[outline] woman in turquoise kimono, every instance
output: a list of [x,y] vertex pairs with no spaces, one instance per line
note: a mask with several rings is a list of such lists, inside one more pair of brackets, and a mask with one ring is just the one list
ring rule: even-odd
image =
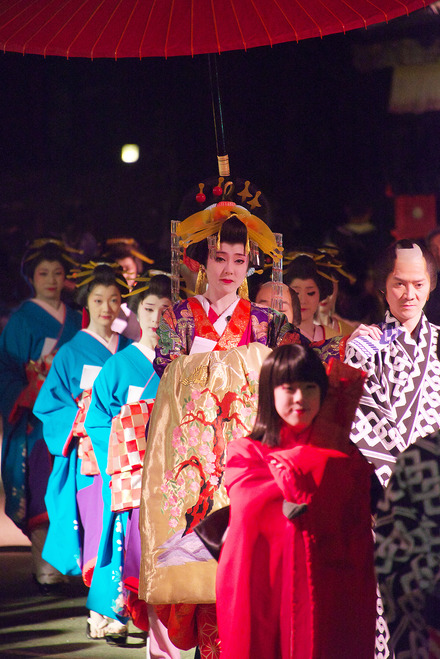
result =
[[[157,275],[143,289],[137,286],[138,293],[130,299],[130,308],[136,312],[142,332],[140,341],[132,344],[109,359],[103,367],[94,384],[90,406],[85,422],[85,428],[91,439],[103,482],[103,499],[104,503],[103,530],[88,600],[89,608],[109,618],[105,636],[108,642],[122,644],[126,642],[128,616],[131,616],[136,626],[150,632],[150,655],[179,659],[180,653],[170,642],[165,628],[159,621],[153,607],[138,599],[138,587],[140,563],[139,498],[143,455],[145,451],[145,426],[148,419],[148,410],[156,395],[159,379],[152,366],[157,342],[157,328],[164,311],[171,306],[171,279],[164,275]],[[128,441],[123,431],[129,420]],[[138,441],[132,446],[134,428]]]
[[34,402],[48,372],[55,354],[60,347],[74,336],[81,326],[81,316],[60,301],[66,275],[73,263],[69,250],[61,241],[42,237],[30,244],[23,258],[22,273],[32,288],[33,297],[23,303],[11,316],[0,337],[0,412],[3,417],[2,478],[6,497],[5,512],[12,520],[31,540],[34,578],[43,594],[47,594],[59,588],[63,576],[40,556],[47,532],[48,519],[44,498],[51,467],[51,459],[44,442],[42,424],[33,414]]
[[[78,301],[84,305],[86,327],[77,333],[57,354],[50,372],[35,403],[34,412],[43,423],[44,437],[50,452],[54,457],[53,469],[49,479],[46,501],[50,525],[43,553],[46,560],[57,568],[64,575],[82,575],[86,585],[90,585],[97,554],[102,525],[102,481],[90,441],[84,430],[84,421],[94,380],[109,357],[129,345],[130,340],[115,333],[110,328],[119,311],[122,293],[128,289],[118,264],[91,264],[86,265],[84,272],[77,273],[78,278],[85,278],[80,286]],[[92,611],[88,623],[88,633],[92,638],[102,636],[106,623],[103,617]]]

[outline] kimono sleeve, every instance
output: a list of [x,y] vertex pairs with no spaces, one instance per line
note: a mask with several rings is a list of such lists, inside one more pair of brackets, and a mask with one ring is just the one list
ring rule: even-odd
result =
[[267,501],[276,498],[281,498],[281,493],[279,487],[275,483],[267,463],[264,457],[264,450],[256,447],[251,440],[243,439],[238,439],[228,444],[228,457],[225,470],[225,485],[231,501],[231,514],[235,515],[238,507],[242,515],[250,514],[253,518],[266,505]]
[[[274,348],[282,344],[287,334],[291,334],[291,338],[290,342],[300,343],[300,334],[288,321],[286,315],[271,309],[270,312],[268,327],[268,339],[267,344],[269,348]],[[295,336],[295,340],[292,340],[292,336]]]
[[405,441],[398,429],[396,413],[391,404],[389,386],[381,359],[381,353],[377,353],[367,359],[348,343],[346,348],[345,363],[355,368],[362,369],[366,374],[366,379],[364,385],[364,391],[357,409],[351,432],[351,438],[353,442],[357,443],[363,440],[369,446],[376,444],[379,438],[384,446],[405,445]]
[[157,330],[158,338],[158,344],[156,348],[156,357],[153,364],[154,368],[159,376],[161,377],[167,365],[174,359],[180,356],[189,354],[187,342],[184,330],[186,323],[183,318],[179,324],[175,313],[173,309],[168,309],[162,317]]
[[28,383],[25,370],[25,367],[31,357],[32,352],[32,337],[27,324],[18,312],[12,315],[0,336],[0,413],[7,419],[21,391],[24,390]]
[[66,456],[72,435],[72,429],[78,410],[78,406],[71,391],[72,387],[72,376],[77,370],[74,356],[62,347],[55,356],[51,368],[36,400],[33,411],[43,424],[44,439],[52,455]]
[[110,433],[113,416],[117,414],[120,410],[122,402],[116,400],[115,395],[116,383],[115,374],[110,360],[103,367],[95,381],[93,387],[90,405],[85,421],[85,428],[91,439],[93,447],[101,474],[106,474]]

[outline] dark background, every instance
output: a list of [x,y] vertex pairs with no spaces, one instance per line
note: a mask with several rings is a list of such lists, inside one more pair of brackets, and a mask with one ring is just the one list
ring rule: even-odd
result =
[[[74,241],[81,232],[90,231],[99,239],[120,234],[133,234],[151,255],[168,243],[170,219],[175,218],[182,198],[188,189],[217,172],[216,156],[207,57],[133,60],[71,60],[5,53],[0,55],[0,216],[3,252],[20,251],[24,240],[53,230]],[[387,232],[393,224],[393,200],[385,195],[387,184],[396,193],[438,193],[440,177],[440,113],[398,116],[387,113],[392,68],[362,72],[353,63],[353,51],[359,45],[413,36],[427,43],[439,34],[439,17],[424,10],[385,25],[355,32],[242,52],[223,53],[218,60],[227,144],[233,177],[243,177],[256,183],[270,201],[272,229],[283,232],[287,246],[322,243],[331,228],[345,221],[344,206],[350,198],[362,195],[373,200],[375,222]],[[140,144],[141,157],[137,164],[127,165],[120,161],[120,147],[127,142]]]

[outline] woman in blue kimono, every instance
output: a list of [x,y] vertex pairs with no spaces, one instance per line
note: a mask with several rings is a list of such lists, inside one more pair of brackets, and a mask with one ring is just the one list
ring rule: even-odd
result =
[[[34,407],[34,413],[43,423],[45,440],[50,452],[54,457],[53,469],[49,479],[46,501],[50,525],[43,553],[46,560],[66,575],[82,575],[86,585],[90,585],[102,528],[102,482],[90,442],[84,430],[84,420],[94,380],[108,358],[129,344],[130,340],[115,333],[110,328],[119,311],[122,293],[128,289],[118,265],[90,263],[77,277],[87,277],[80,286],[79,302],[83,303],[89,319],[86,328],[82,330],[58,352],[49,375],[41,390]],[[106,623],[102,616],[91,612],[88,624],[88,632],[91,637],[103,636],[102,630]]]
[[[122,416],[126,419],[134,414],[139,409],[139,400],[151,404],[156,395],[159,379],[152,366],[157,342],[157,328],[164,311],[171,306],[171,283],[168,276],[160,275],[152,278],[148,286],[140,289],[130,302],[131,308],[136,311],[142,332],[141,339],[108,360],[94,383],[91,402],[85,422],[85,428],[91,439],[103,482],[104,515],[101,541],[87,605],[110,619],[105,633],[107,642],[122,644],[126,641],[128,614],[132,617],[135,624],[142,629],[150,630],[150,656],[180,658],[180,653],[169,641],[166,629],[158,620],[153,607],[137,598],[140,562],[139,505],[137,492],[141,479],[145,431],[145,417],[136,422],[139,439],[139,460],[135,461],[131,452],[131,469],[126,464],[121,473],[120,466],[109,455],[109,448],[116,436],[116,427]],[[116,453],[112,445],[112,455],[129,454],[129,446],[119,444]],[[123,596],[123,582],[128,591],[128,599]],[[123,435],[119,434],[120,442],[124,444]],[[120,484],[123,478],[123,498]]]
[[48,594],[58,588],[64,577],[40,556],[47,532],[48,520],[44,499],[52,463],[44,441],[42,423],[33,415],[33,406],[39,390],[48,372],[55,354],[60,347],[74,336],[81,326],[81,316],[60,301],[66,275],[73,263],[67,247],[60,241],[43,237],[34,241],[28,248],[23,258],[22,273],[32,288],[33,297],[23,303],[11,316],[0,337],[0,413],[3,417],[2,476],[6,498],[6,513],[12,520],[31,540],[34,578],[43,594]]

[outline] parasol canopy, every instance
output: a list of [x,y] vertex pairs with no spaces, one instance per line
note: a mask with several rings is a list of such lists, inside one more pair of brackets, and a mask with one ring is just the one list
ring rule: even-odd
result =
[[431,4],[424,0],[0,0],[0,48],[6,51],[51,56],[95,58],[158,57],[183,56],[253,48],[326,35],[361,28],[401,16]]

